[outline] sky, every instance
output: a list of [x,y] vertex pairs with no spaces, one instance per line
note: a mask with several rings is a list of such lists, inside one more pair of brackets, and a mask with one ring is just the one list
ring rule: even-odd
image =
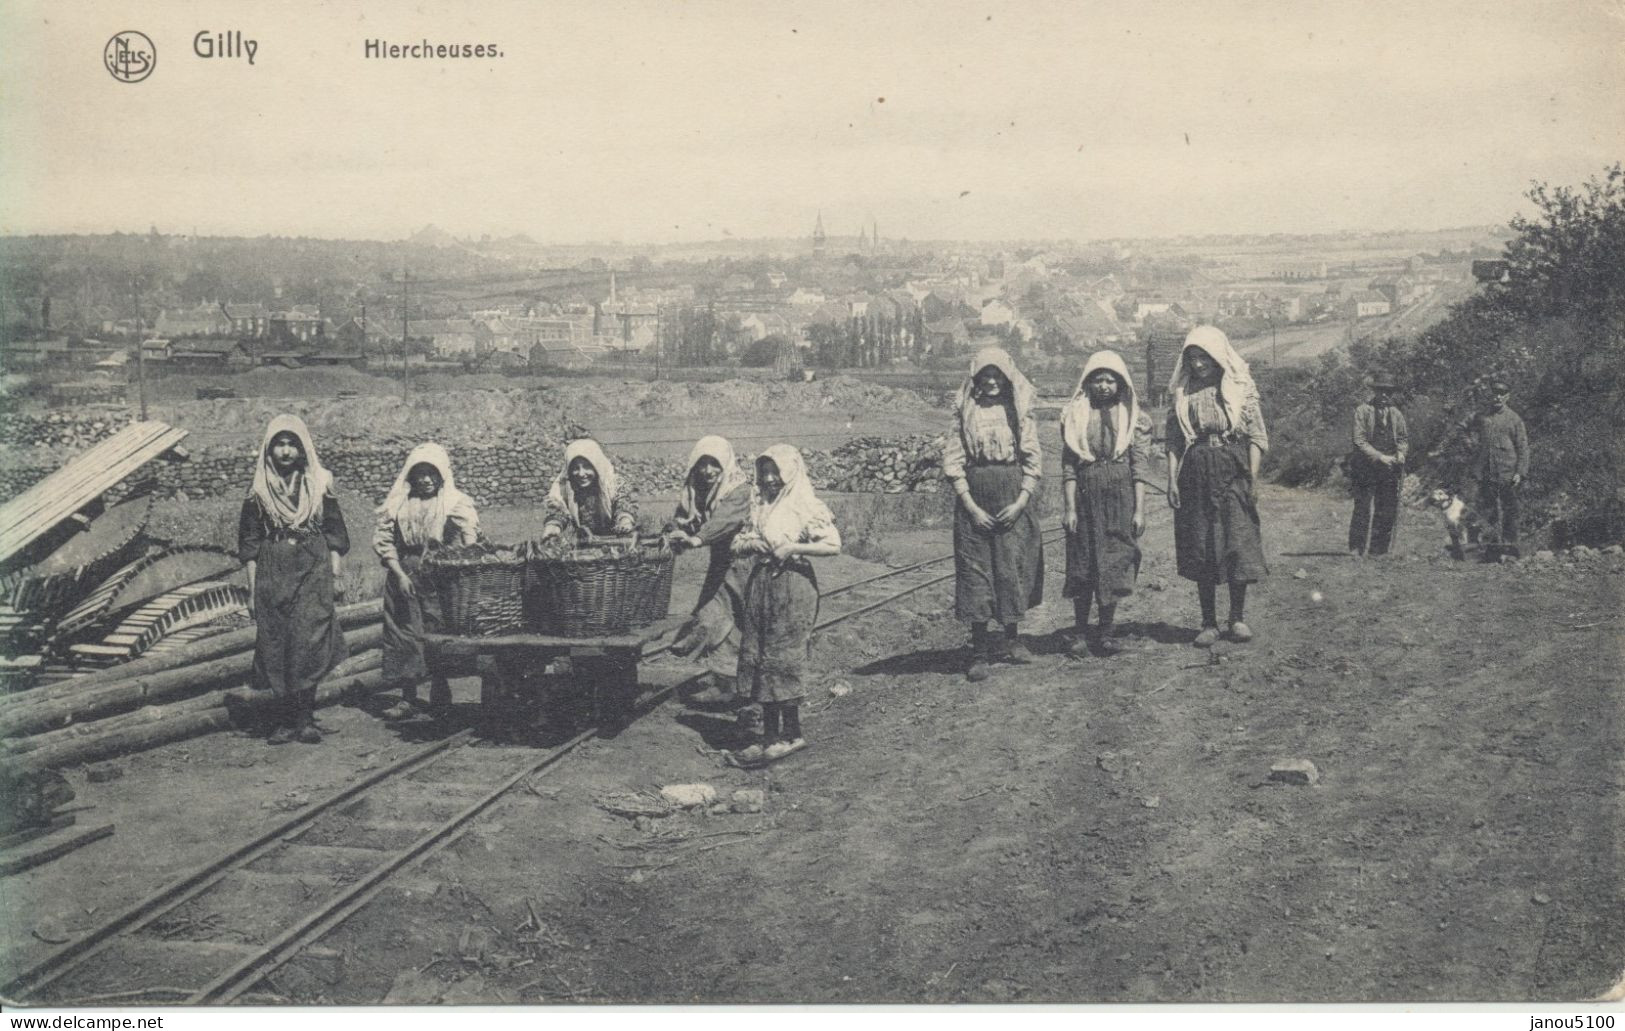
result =
[[[133,2],[12,0],[0,7],[0,233],[147,231],[396,239],[430,223],[461,236],[527,234],[542,242],[667,243],[807,235],[818,213],[832,235],[877,222],[884,237],[943,240],[1091,239],[1237,233],[1313,233],[1496,224],[1523,210],[1530,180],[1577,185],[1625,155],[1625,0],[1499,3],[1414,0],[1152,2],[903,0],[530,0],[526,2]],[[109,37],[132,28],[152,38],[158,62],[143,82],[117,82],[101,63]],[[367,59],[364,41],[496,45],[498,59]],[[235,31],[256,42],[255,59],[197,56],[193,38]]]

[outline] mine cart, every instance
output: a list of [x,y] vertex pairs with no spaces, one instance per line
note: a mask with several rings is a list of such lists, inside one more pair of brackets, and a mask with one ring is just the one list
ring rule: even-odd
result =
[[685,617],[668,614],[674,561],[672,553],[657,539],[627,538],[551,548],[533,543],[507,549],[488,545],[442,549],[425,556],[424,569],[439,595],[447,633],[425,634],[425,643],[455,664],[475,663],[482,678],[481,700],[485,723],[494,735],[507,737],[526,732],[540,720],[552,732],[589,720],[597,727],[615,727],[629,715],[638,696],[638,666],[650,645],[679,628]]

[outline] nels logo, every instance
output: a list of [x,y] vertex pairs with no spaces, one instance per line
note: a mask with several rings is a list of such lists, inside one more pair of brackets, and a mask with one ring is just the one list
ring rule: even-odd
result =
[[114,35],[105,46],[103,56],[104,66],[117,81],[130,83],[139,82],[151,75],[156,63],[156,49],[151,39],[141,32],[133,30],[127,30]]

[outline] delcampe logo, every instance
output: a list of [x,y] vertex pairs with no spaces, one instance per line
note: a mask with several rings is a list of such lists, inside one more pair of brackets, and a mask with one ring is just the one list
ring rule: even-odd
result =
[[150,75],[156,65],[156,48],[150,38],[140,31],[128,30],[115,34],[106,44],[103,55],[104,66],[117,81],[131,83],[142,81]]

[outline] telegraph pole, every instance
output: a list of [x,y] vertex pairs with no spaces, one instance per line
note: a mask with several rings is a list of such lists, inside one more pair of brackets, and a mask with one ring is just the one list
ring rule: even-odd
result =
[[402,364],[402,393],[403,401],[407,396],[409,384],[408,379],[408,329],[409,269],[403,264],[402,332],[401,350]]
[[144,422],[148,419],[147,398],[144,371],[144,328],[140,306],[140,279],[132,279],[131,283],[137,333],[137,372],[140,420]]

